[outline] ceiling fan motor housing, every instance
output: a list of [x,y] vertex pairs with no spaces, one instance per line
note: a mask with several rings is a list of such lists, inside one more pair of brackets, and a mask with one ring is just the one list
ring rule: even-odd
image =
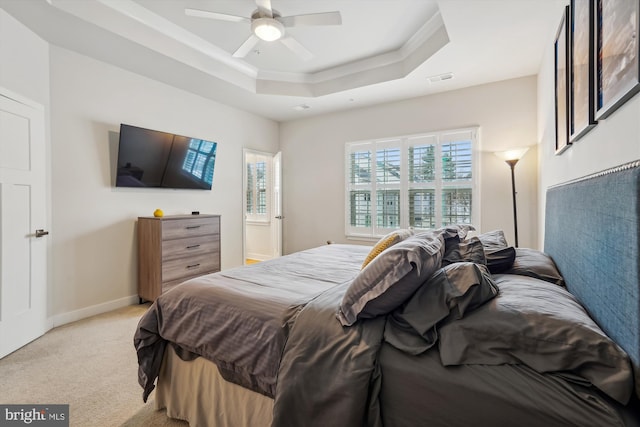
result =
[[252,31],[256,36],[262,40],[267,41],[274,41],[280,39],[284,35],[285,29],[282,23],[273,18],[267,17],[261,17],[256,19],[252,19],[251,26]]

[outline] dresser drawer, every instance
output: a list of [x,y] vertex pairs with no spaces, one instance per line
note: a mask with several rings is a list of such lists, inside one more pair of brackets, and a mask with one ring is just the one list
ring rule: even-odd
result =
[[216,239],[212,239],[210,235],[206,235],[204,236],[192,237],[170,240],[163,240],[162,245],[162,257],[163,261],[179,258],[196,256],[213,253],[217,253],[219,250],[219,241]]
[[181,238],[214,234],[219,234],[219,220],[216,218],[186,218],[164,221],[162,223],[162,239],[164,240]]
[[165,282],[176,280],[183,278],[200,275],[219,270],[219,258],[217,254],[207,254],[198,256],[176,259],[163,262],[162,267],[162,281]]

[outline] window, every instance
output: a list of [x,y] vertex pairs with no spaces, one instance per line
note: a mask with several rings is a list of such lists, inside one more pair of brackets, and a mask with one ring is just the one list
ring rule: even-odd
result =
[[246,204],[247,220],[263,222],[269,221],[269,212],[270,196],[267,190],[269,185],[270,169],[270,161],[269,157],[256,154],[247,155],[246,165],[247,169],[246,196]]
[[194,177],[211,185],[213,180],[214,168],[217,144],[214,142],[196,139],[190,139],[189,146],[183,164],[182,169]]
[[473,209],[477,198],[474,152],[477,144],[477,128],[380,140],[346,143],[346,232],[347,236],[377,237],[399,228],[431,229],[455,223],[477,223],[477,209]]

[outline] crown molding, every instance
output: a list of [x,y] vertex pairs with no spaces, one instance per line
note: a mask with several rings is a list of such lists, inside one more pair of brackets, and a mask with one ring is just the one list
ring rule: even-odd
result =
[[131,0],[98,0],[91,2],[72,0],[47,0],[52,6],[83,20],[170,58],[253,93],[305,97],[316,97],[385,82],[404,78],[427,60],[450,41],[442,16],[437,8],[426,22],[410,39],[397,49],[311,73],[292,73],[260,70],[243,60],[234,57],[228,52]]

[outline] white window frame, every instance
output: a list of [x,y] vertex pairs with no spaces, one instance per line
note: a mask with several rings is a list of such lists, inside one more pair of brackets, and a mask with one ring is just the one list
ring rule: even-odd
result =
[[[347,142],[345,146],[345,234],[347,238],[361,240],[375,240],[396,229],[409,227],[409,189],[434,189],[437,195],[441,195],[443,190],[449,188],[468,188],[470,183],[472,192],[471,223],[478,228],[480,224],[480,132],[479,127],[465,128],[371,140]],[[436,179],[431,183],[410,183],[408,177],[409,171],[408,148],[413,145],[423,145],[423,139],[432,139],[436,148],[435,155],[436,160],[441,158],[442,145],[450,142],[471,140],[472,178],[470,182],[466,180],[443,183],[441,179],[442,173],[442,161],[435,161]],[[377,214],[376,191],[382,188],[398,188],[400,192],[400,225],[395,228],[378,227]],[[376,151],[386,148],[396,148],[400,148],[401,154],[400,174],[401,178],[399,184],[379,184],[376,179]],[[370,191],[371,197],[371,227],[355,227],[350,224],[351,209],[350,194],[352,190]],[[350,184],[350,153],[367,150],[372,153],[371,176],[371,182],[364,184]],[[442,222],[442,208],[437,208],[436,213],[436,226]]]

